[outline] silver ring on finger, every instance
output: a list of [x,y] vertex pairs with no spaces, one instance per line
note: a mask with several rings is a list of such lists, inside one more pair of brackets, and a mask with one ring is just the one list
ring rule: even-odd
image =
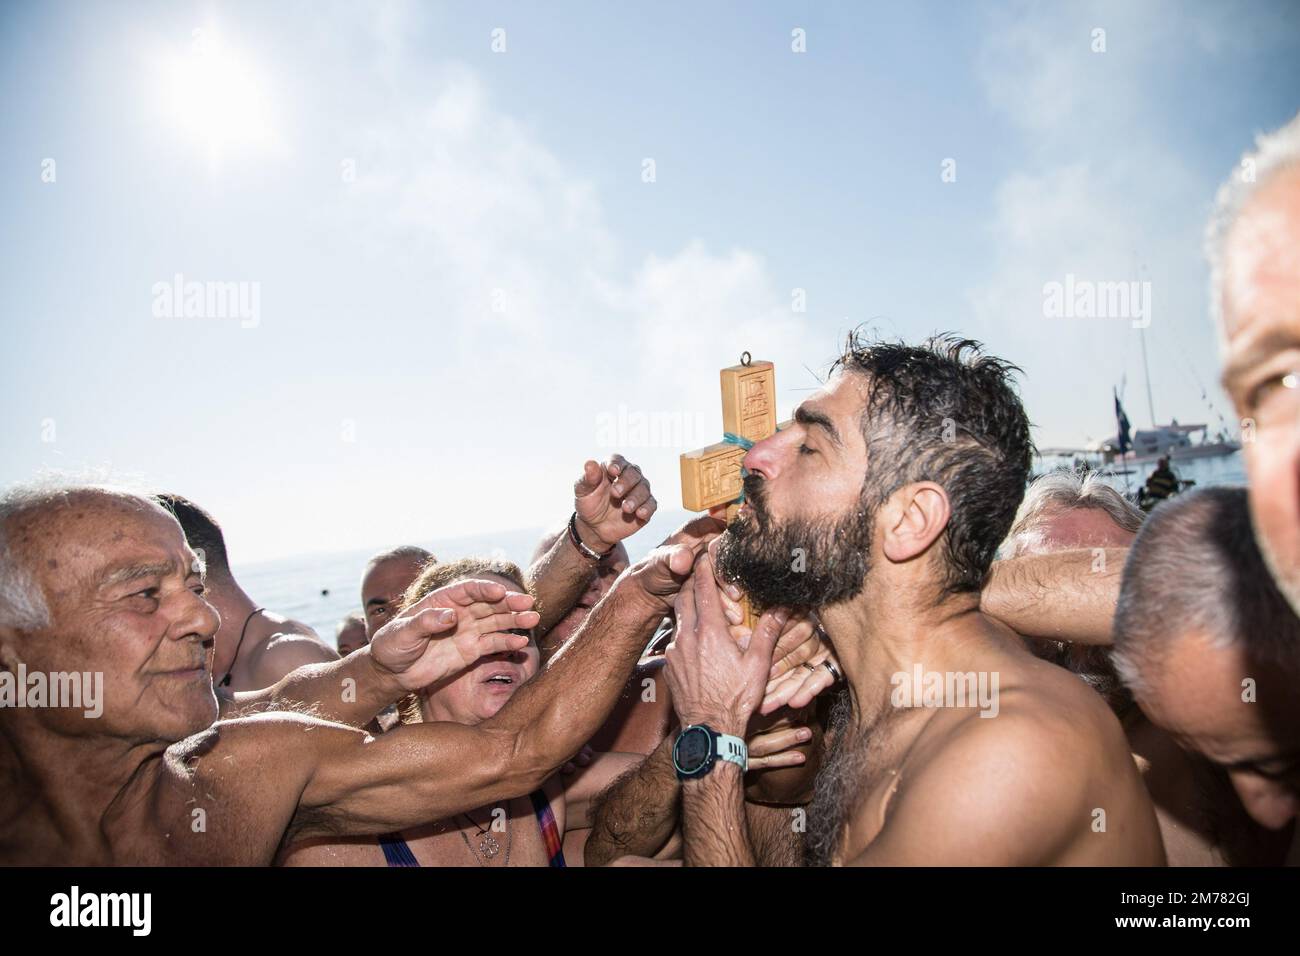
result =
[[842,676],[829,658],[822,662],[822,664],[829,672],[836,683],[842,681]]

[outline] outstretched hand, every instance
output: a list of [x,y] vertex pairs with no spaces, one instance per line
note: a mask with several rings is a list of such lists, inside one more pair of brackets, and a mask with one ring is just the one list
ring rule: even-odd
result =
[[673,611],[673,603],[683,584],[690,579],[697,557],[725,530],[726,524],[715,516],[703,515],[687,521],[645,558],[629,568],[627,575],[639,584],[644,594],[659,605],[665,615]]
[[646,525],[657,509],[657,502],[639,467],[629,462],[621,455],[615,455],[603,465],[591,459],[585,463],[583,474],[574,484],[576,525],[579,536],[587,546],[602,554]]
[[419,690],[468,667],[485,655],[519,650],[528,645],[528,635],[509,632],[535,627],[540,616],[532,610],[533,596],[507,590],[501,583],[482,580],[466,580],[435,590],[375,632],[370,644],[370,655],[376,664],[391,673],[405,691]]

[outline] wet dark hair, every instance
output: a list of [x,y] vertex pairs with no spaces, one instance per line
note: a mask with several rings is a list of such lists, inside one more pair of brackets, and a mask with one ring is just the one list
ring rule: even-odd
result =
[[222,529],[210,513],[188,499],[176,494],[159,494],[152,497],[155,501],[174,516],[182,528],[189,546],[196,551],[201,550],[208,573],[215,571],[229,576],[230,570]]
[[932,481],[945,489],[952,513],[943,537],[944,595],[981,590],[999,545],[1009,531],[1029,478],[1033,451],[1028,419],[1011,382],[1018,367],[983,352],[981,343],[948,334],[935,335],[920,345],[874,341],[860,330],[850,334],[844,352],[831,369],[863,375],[867,380],[867,401],[860,420],[869,458],[863,496],[874,510],[898,488],[918,481]]

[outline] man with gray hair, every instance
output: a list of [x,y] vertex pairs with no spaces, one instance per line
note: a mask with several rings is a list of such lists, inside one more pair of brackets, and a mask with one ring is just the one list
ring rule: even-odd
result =
[[[1031,483],[1013,521],[1012,528],[1000,548],[998,556],[1008,559],[1047,555],[1068,551],[1088,550],[1103,569],[1111,549],[1127,549],[1132,543],[1145,515],[1096,473],[1062,469],[1040,476]],[[1122,721],[1133,702],[1121,685],[1103,646],[1082,642],[1029,639],[1030,649],[1037,655],[1076,674],[1098,692]]]
[[[1284,830],[1296,816],[1300,801],[1300,697],[1294,690],[1300,679],[1300,623],[1270,577],[1252,533],[1246,489],[1216,487],[1193,491],[1160,506],[1151,514],[1129,553],[1115,620],[1114,660],[1119,673],[1149,719],[1188,750],[1201,755],[1224,772],[1251,818],[1269,830]],[[1271,843],[1247,839],[1256,851],[1271,850],[1277,863],[1285,850],[1287,833]]]
[[1249,480],[1249,500],[1259,547],[1278,585],[1294,610],[1300,611],[1300,441],[1300,251],[1300,118],[1299,114],[1275,132],[1258,138],[1256,151],[1247,154],[1218,193],[1215,212],[1207,231],[1207,250],[1211,267],[1211,307],[1217,319],[1225,360],[1222,382],[1242,420],[1243,455]]
[[1144,516],[1140,509],[1104,481],[1099,472],[1059,469],[1039,477],[1031,483],[1017,512],[1011,529],[999,552],[1000,559],[1082,548],[1112,548],[1129,546],[1140,527]]
[[285,839],[388,833],[529,792],[554,772],[599,726],[705,541],[659,549],[631,567],[551,666],[489,720],[473,727],[434,722],[371,737],[355,727],[401,696],[464,669],[486,654],[513,653],[529,640],[515,632],[537,625],[531,597],[489,581],[466,581],[433,592],[376,633],[371,643],[343,660],[302,667],[281,684],[305,674],[316,693],[296,697],[351,725],[300,712],[279,711],[220,721],[207,652],[220,622],[203,595],[202,569],[175,518],[151,499],[108,489],[75,485],[11,490],[0,498],[0,674],[71,671],[103,674],[103,708],[98,718],[67,707],[0,708],[0,863],[93,865],[268,864]]
[[[1152,724],[1124,687],[1104,646],[1050,641],[1030,641],[1034,652],[1078,675],[1100,693],[1119,717],[1131,750],[1152,798],[1170,866],[1260,865],[1279,862],[1286,846],[1246,816],[1222,773],[1197,756],[1183,751],[1169,734]],[[1046,554],[1059,549],[1090,548],[1103,560],[1109,548],[1130,548],[1146,515],[1096,474],[1061,470],[1041,477],[1031,484],[1003,549],[1014,556]],[[1173,575],[1170,586],[1175,586],[1179,575]]]

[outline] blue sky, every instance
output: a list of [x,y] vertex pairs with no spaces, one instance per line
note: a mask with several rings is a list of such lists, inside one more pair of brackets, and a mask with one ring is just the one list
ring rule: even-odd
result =
[[[0,132],[0,305],[6,326],[0,364],[0,482],[19,480],[46,468],[92,470],[189,495],[217,513],[242,560],[543,525],[564,516],[571,480],[584,458],[620,450],[642,462],[665,503],[678,503],[677,452],[720,437],[716,370],[746,350],[776,362],[783,415],[812,388],[848,329],[861,323],[909,340],[946,328],[972,335],[1025,369],[1022,390],[1040,445],[1081,444],[1111,431],[1109,390],[1122,382],[1133,422],[1146,425],[1138,334],[1126,318],[1045,318],[1043,284],[1066,279],[1151,282],[1150,351],[1158,417],[1213,421],[1199,388],[1223,411],[1200,234],[1215,189],[1257,132],[1280,125],[1300,108],[1300,12],[1290,3],[912,4],[587,4],[71,3],[6,4],[0,12],[0,74],[7,120]],[[186,281],[247,283],[259,295],[256,323],[229,316],[159,317],[156,288],[180,273]],[[806,53],[791,51],[793,29],[806,31]]]

